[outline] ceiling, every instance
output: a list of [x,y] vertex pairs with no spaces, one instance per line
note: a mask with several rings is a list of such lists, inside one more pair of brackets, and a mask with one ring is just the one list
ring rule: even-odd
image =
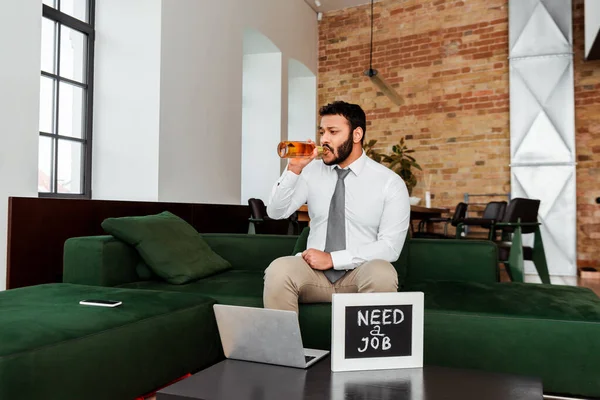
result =
[[[317,0],[321,3],[321,7],[317,7],[314,0],[303,0],[316,12],[325,12],[358,6],[359,5],[370,4],[370,0]],[[381,0],[375,0],[376,2]]]

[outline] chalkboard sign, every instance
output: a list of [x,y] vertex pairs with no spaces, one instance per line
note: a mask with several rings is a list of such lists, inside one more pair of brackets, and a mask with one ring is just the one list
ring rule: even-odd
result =
[[334,294],[332,302],[333,313],[332,324],[332,371],[342,371],[401,368],[418,368],[423,366],[423,308],[424,294],[420,292],[405,292],[403,293],[372,293],[350,294]]

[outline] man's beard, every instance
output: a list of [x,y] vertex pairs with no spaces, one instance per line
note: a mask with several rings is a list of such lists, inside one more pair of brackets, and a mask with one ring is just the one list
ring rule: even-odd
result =
[[352,134],[349,134],[348,140],[342,143],[334,152],[329,145],[325,146],[330,150],[333,155],[337,155],[335,159],[330,162],[326,162],[323,160],[326,165],[332,165],[339,164],[345,161],[350,155],[352,151],[353,145]]

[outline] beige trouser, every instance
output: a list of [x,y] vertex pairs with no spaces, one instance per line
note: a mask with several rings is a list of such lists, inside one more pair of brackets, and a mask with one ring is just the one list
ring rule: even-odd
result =
[[298,303],[331,302],[333,293],[397,292],[398,287],[398,278],[396,270],[389,262],[382,260],[372,260],[348,272],[333,284],[327,278],[322,271],[312,269],[301,256],[290,256],[279,258],[272,262],[265,271],[265,279],[263,299],[265,308],[288,310],[298,312]]

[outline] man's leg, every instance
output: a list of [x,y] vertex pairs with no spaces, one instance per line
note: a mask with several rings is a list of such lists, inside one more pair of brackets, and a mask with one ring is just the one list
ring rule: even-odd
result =
[[341,293],[351,293],[356,292],[360,293],[379,292],[397,292],[398,288],[398,276],[396,271],[392,264],[383,260],[373,260],[365,263],[344,275],[336,284],[336,292]]
[[279,258],[272,262],[265,271],[265,278],[263,300],[265,308],[288,310],[298,312],[298,302],[306,303],[323,302],[331,302],[331,297],[334,292],[334,288],[325,275],[320,271],[313,270],[300,256],[289,256]]

